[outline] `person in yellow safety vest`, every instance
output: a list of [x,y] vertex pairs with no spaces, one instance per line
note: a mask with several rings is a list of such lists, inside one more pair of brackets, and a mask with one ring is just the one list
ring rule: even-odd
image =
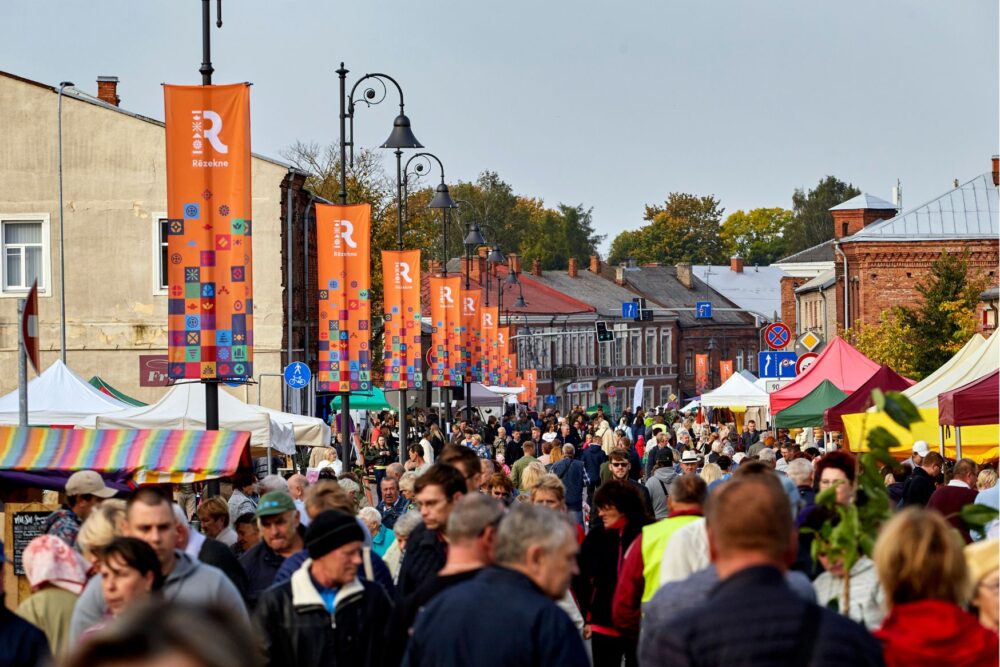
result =
[[615,592],[612,607],[612,616],[615,629],[628,638],[638,638],[641,618],[641,604],[651,599],[660,586],[660,570],[663,559],[670,556],[666,552],[671,536],[680,528],[702,517],[707,496],[707,484],[696,474],[687,474],[676,478],[670,486],[667,499],[669,513],[666,518],[644,527],[640,536],[635,539],[627,551]]

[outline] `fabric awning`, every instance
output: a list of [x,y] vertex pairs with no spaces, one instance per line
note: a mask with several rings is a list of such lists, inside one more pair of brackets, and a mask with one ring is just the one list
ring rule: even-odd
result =
[[[107,414],[121,411],[127,408],[126,404],[100,391],[88,383],[58,359],[38,376],[28,382],[28,424],[35,426],[75,426],[97,414]],[[17,389],[0,398],[0,424],[19,425],[19,398]]]
[[249,433],[234,431],[156,430],[97,430],[20,427],[0,427],[0,470],[20,472],[93,470],[102,473],[124,472],[131,475],[136,483],[188,483],[232,475],[242,462],[249,468]]
[[854,392],[878,371],[881,366],[867,357],[838,336],[833,338],[808,369],[785,386],[770,395],[770,407],[773,414],[785,409],[799,401],[826,380],[847,394]]
[[829,408],[839,403],[849,396],[838,388],[829,380],[825,380],[802,399],[774,416],[774,426],[778,428],[798,428],[822,426],[824,412]]
[[[919,412],[923,420],[911,424],[909,430],[900,426],[889,418],[885,413],[868,412],[843,415],[845,441],[850,451],[855,452],[867,451],[867,435],[876,427],[886,428],[898,441],[899,445],[890,451],[893,456],[901,460],[910,456],[914,441],[925,440],[935,452],[941,440],[941,430],[944,430],[945,457],[956,459],[957,452],[955,436],[956,429],[938,426],[938,408],[928,409],[920,408]],[[981,464],[998,458],[1000,451],[1000,430],[994,425],[965,427],[961,429],[962,455],[972,459]]]
[[959,427],[1000,424],[1000,370],[995,370],[988,375],[956,389],[942,394],[938,397],[939,413],[939,424]]
[[130,406],[140,407],[148,404],[133,398],[118,390],[99,376],[94,376],[89,379],[89,384],[103,393],[108,395]]
[[839,403],[829,408],[824,412],[823,421],[824,430],[834,432],[843,432],[844,428],[842,417],[846,414],[862,412],[872,406],[871,397],[871,392],[877,388],[883,391],[902,391],[913,385],[913,381],[900,375],[884,364],[869,380]]
[[1000,334],[996,331],[986,342],[977,334],[957,353],[940,368],[929,376],[903,392],[918,408],[938,408],[938,395],[953,390],[987,375],[998,368],[1000,364]]
[[[352,410],[367,410],[371,411],[388,410],[393,409],[385,397],[383,389],[376,387],[372,387],[371,393],[351,393],[349,399],[349,408]],[[341,397],[338,393],[331,401],[330,406],[335,410],[340,410],[341,404]]]
[[709,407],[755,407],[768,405],[768,394],[738,372],[731,376],[719,388],[704,394],[700,397],[700,406]]

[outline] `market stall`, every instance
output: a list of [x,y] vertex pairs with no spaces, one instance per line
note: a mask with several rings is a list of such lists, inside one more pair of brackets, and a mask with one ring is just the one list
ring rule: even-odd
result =
[[801,400],[825,380],[829,381],[840,390],[848,394],[854,392],[874,375],[881,366],[870,359],[839,337],[834,337],[809,367],[800,375],[783,387],[770,395],[770,407],[772,414],[776,414]]
[[824,412],[829,408],[845,400],[849,395],[839,389],[829,380],[825,380],[799,401],[778,413],[774,417],[774,426],[778,428],[791,428],[822,427]]
[[939,425],[955,427],[956,457],[962,458],[962,427],[991,425],[995,429],[1000,428],[1000,370],[995,370],[990,374],[954,390],[941,394],[938,399],[939,405]]
[[[128,406],[121,401],[98,390],[66,366],[61,360],[57,360],[38,376],[28,382],[28,423],[33,426],[50,426],[73,427],[85,420],[99,414],[110,414],[125,410]],[[19,397],[17,389],[0,398],[0,425],[19,425]]]
[[768,394],[741,373],[730,376],[719,388],[701,395],[699,402],[700,408],[726,408],[734,413],[737,425],[741,429],[744,422],[751,419],[762,425],[768,422]]
[[89,384],[103,393],[116,399],[127,405],[135,407],[143,406],[147,404],[120,391],[99,376],[94,376],[89,379]]
[[823,421],[824,430],[830,432],[843,432],[844,426],[842,419],[843,415],[865,411],[872,406],[871,394],[874,389],[878,389],[884,392],[889,391],[902,391],[913,385],[913,381],[903,377],[884,364],[869,380],[839,403],[829,408],[824,412]]

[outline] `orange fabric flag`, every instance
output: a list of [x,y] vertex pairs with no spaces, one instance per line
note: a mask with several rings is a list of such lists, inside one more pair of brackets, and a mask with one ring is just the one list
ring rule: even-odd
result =
[[458,386],[462,384],[461,365],[462,361],[461,342],[462,341],[460,304],[461,278],[457,276],[433,276],[429,278],[430,290],[433,357],[430,380],[439,386]]
[[384,318],[385,326],[383,356],[384,360],[384,388],[388,390],[419,389],[423,387],[423,370],[421,353],[420,250],[382,251],[383,282],[384,288]]

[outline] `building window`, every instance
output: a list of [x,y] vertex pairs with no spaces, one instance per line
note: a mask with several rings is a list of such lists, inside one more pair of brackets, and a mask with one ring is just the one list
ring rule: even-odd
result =
[[661,329],[660,337],[661,341],[660,346],[660,363],[663,365],[670,365],[672,362],[672,342],[670,329],[666,328]]
[[630,348],[630,357],[628,363],[636,367],[642,365],[640,339],[640,332],[637,330],[633,330],[629,332]]
[[685,375],[693,375],[694,370],[693,351],[689,349],[685,354],[684,367],[684,371]]
[[614,343],[608,342],[603,342],[598,344],[599,345],[600,365],[602,369],[609,369],[611,368],[614,349]]
[[657,364],[656,349],[656,329],[647,329],[645,332],[645,354],[646,364],[649,366],[653,366]]
[[755,370],[756,360],[756,355],[752,349],[748,349],[746,353],[747,357],[746,362],[746,366],[748,370],[752,372]]
[[742,371],[744,367],[744,355],[742,349],[738,349],[736,352],[735,364],[735,368],[736,372]]
[[672,386],[668,385],[662,385],[660,388],[660,405],[662,406],[667,404],[670,400],[670,395],[672,392]]
[[11,215],[0,218],[2,229],[3,292],[17,295],[29,290],[37,278],[39,293],[49,294],[49,271],[50,253],[49,242],[48,215]]

